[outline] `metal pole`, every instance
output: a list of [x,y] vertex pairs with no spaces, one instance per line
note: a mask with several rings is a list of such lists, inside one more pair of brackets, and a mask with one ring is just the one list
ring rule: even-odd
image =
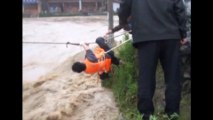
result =
[[[107,6],[108,8],[108,29],[112,29],[113,27],[113,5],[112,0],[108,0]],[[108,44],[110,47],[111,47],[115,46],[115,42],[114,39],[111,39]],[[113,38],[113,34],[109,34],[111,35],[108,37]]]
[[83,10],[82,9],[82,0],[79,0],[79,11]]
[[41,10],[41,0],[38,0],[38,4],[37,2],[38,8],[38,18],[40,16]]

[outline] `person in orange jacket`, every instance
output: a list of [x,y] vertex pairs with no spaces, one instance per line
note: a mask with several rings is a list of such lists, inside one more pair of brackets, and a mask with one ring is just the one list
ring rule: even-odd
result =
[[80,45],[85,49],[86,52],[85,59],[83,62],[75,62],[72,66],[72,70],[75,72],[80,73],[83,71],[88,74],[92,74],[97,73],[99,74],[101,80],[107,79],[109,76],[109,74],[108,74],[111,70],[111,64],[119,65],[120,64],[120,60],[116,57],[114,56],[114,52],[112,51],[105,53],[106,51],[110,50],[110,47],[105,43],[105,39],[103,37],[99,37],[96,39],[96,43],[100,46],[96,48],[95,48],[94,52],[90,49],[88,45],[84,43]]

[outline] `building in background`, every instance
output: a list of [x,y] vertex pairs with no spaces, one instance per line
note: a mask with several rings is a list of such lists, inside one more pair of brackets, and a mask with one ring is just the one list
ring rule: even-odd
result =
[[39,4],[40,4],[38,0],[23,0],[22,4],[23,12],[23,16],[25,16],[34,17],[39,16],[40,10],[41,10]]
[[[40,15],[41,14],[49,14],[53,15],[66,14],[77,14],[82,13],[86,14],[93,13],[106,12],[107,10],[107,0],[23,0],[23,14],[24,16],[35,17]],[[119,0],[114,0],[113,3],[113,11],[116,12],[119,7]]]
[[48,5],[48,11],[51,13],[68,13],[75,14],[81,12],[85,12],[89,13],[96,12],[100,11],[101,5],[101,1],[99,0],[46,0],[46,1]]

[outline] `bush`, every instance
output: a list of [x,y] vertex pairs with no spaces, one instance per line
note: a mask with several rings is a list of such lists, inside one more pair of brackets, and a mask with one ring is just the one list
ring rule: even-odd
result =
[[[111,76],[110,79],[102,82],[102,85],[105,87],[111,88],[114,93],[115,97],[121,112],[123,113],[123,117],[128,120],[141,120],[141,117],[137,110],[137,100],[136,98],[137,86],[136,82],[137,78],[137,70],[138,72],[136,65],[137,65],[136,56],[136,50],[133,48],[131,43],[129,42],[127,42],[118,49],[119,55],[117,56],[123,60],[125,64],[124,65],[114,66],[113,65],[113,70],[111,74],[109,75]],[[128,37],[125,38],[128,39]]]

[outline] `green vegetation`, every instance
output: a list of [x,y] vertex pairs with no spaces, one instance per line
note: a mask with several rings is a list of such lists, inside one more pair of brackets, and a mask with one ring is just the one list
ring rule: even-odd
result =
[[[122,59],[125,63],[124,65],[117,66],[113,66],[113,70],[111,74],[110,75],[110,79],[103,81],[102,82],[102,86],[108,88],[112,89],[113,92],[118,106],[125,120],[140,120],[143,118],[140,114],[137,109],[137,90],[138,68],[138,62],[136,61],[137,56],[136,49],[134,49],[131,43],[132,42],[128,42],[123,45],[117,49],[116,53],[118,54],[117,56]],[[156,90],[155,95],[153,99],[155,107],[155,113],[152,117],[151,115],[151,120],[170,120],[167,115],[163,114],[164,107],[164,103],[163,99],[164,95],[164,82],[163,77],[162,70],[160,65],[158,65],[157,73]],[[180,113],[179,120],[191,120],[190,113],[191,102],[191,98],[190,94],[186,94],[182,96],[181,107],[181,111]],[[125,40],[127,40],[129,36],[125,36]],[[178,116],[174,114],[172,117],[176,117]]]

